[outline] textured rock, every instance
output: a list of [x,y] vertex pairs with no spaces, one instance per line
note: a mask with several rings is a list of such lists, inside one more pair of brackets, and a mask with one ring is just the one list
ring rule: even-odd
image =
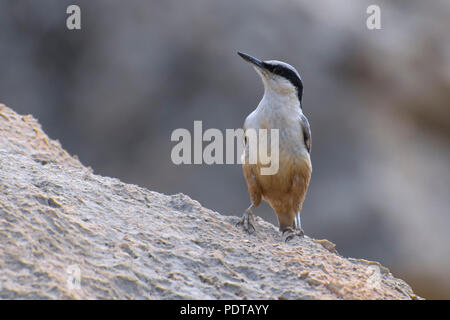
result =
[[[124,299],[170,299],[174,298],[215,299],[280,299],[408,299],[417,298],[405,282],[393,277],[389,270],[375,262],[345,258],[336,253],[334,245],[326,240],[319,241],[306,237],[288,244],[282,243],[278,229],[258,217],[258,234],[249,236],[235,226],[239,217],[226,217],[203,207],[197,202],[182,194],[169,196],[124,183],[117,179],[98,176],[64,151],[59,143],[48,138],[32,116],[21,116],[0,104],[0,298],[103,299],[117,298]],[[73,276],[80,272],[80,286],[73,286]]]

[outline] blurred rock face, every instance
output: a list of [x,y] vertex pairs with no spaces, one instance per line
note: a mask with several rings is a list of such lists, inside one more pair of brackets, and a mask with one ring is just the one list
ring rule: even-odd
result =
[[[434,2],[406,1],[396,4],[380,1],[382,30],[369,31],[365,24],[368,1],[338,5],[333,1],[248,1],[244,3],[195,0],[154,2],[130,1],[78,1],[82,12],[82,31],[68,31],[65,26],[67,1],[2,1],[0,5],[0,60],[2,72],[0,79],[0,99],[20,113],[33,113],[52,137],[60,138],[64,146],[100,174],[112,176],[165,193],[185,192],[208,208],[239,216],[250,202],[239,165],[207,166],[175,166],[170,161],[171,133],[176,128],[192,129],[194,120],[203,120],[203,128],[240,128],[247,114],[256,107],[262,95],[262,85],[256,73],[235,54],[238,49],[261,58],[283,60],[295,66],[302,75],[305,87],[304,110],[311,122],[313,174],[302,217],[305,231],[312,237],[327,238],[336,243],[340,254],[378,260],[390,267],[395,275],[405,278],[419,294],[428,297],[450,297],[449,198],[450,122],[449,118],[450,74],[449,4],[443,0]],[[255,212],[275,224],[275,215],[266,204]]]

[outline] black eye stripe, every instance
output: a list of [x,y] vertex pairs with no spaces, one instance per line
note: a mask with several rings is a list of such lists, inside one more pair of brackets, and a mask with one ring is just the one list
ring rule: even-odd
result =
[[273,65],[268,63],[264,63],[264,66],[271,72],[282,77],[283,77],[291,82],[297,90],[299,101],[303,100],[302,99],[303,91],[303,86],[302,81],[295,71],[291,70],[291,69],[281,65]]

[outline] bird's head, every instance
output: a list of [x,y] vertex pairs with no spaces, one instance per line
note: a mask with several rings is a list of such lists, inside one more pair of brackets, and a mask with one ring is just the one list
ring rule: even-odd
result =
[[303,85],[301,77],[294,67],[284,62],[273,60],[263,61],[244,53],[238,52],[238,55],[242,57],[246,61],[253,65],[253,66],[262,79],[263,82],[266,89],[270,89],[281,95],[288,95],[295,94],[298,98],[299,102],[301,103],[303,92]]

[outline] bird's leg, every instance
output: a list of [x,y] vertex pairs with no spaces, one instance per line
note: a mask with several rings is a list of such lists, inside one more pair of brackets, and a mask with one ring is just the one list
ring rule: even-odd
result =
[[299,211],[296,216],[295,219],[295,230],[300,237],[304,236],[304,232],[301,226],[301,222],[300,211]]
[[237,223],[237,226],[242,225],[243,229],[249,233],[250,234],[251,234],[256,231],[255,224],[254,215],[252,211],[253,208],[255,207],[253,203],[250,206],[244,213],[241,220]]

